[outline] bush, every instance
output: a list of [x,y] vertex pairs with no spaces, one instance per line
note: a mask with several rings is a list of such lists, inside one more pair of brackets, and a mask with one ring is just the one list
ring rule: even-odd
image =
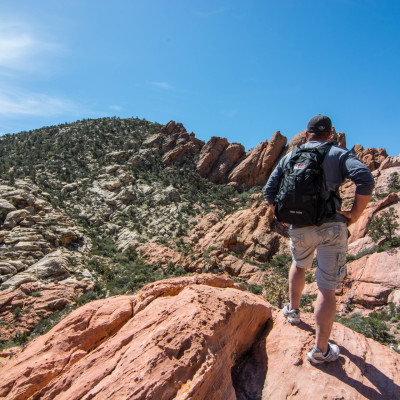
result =
[[390,244],[395,242],[395,236],[396,229],[398,229],[400,225],[397,221],[399,217],[398,217],[397,213],[393,207],[390,207],[388,211],[383,211],[380,217],[375,215],[370,221],[367,230],[367,232],[374,242],[378,242],[382,238]]
[[355,313],[346,318],[342,318],[338,319],[338,323],[339,322],[355,331],[360,333],[369,338],[371,338],[383,344],[396,344],[397,342],[396,338],[389,332],[390,330],[389,326],[384,322],[390,319],[390,315],[385,311],[379,312],[373,312],[367,317],[362,317],[359,313]]

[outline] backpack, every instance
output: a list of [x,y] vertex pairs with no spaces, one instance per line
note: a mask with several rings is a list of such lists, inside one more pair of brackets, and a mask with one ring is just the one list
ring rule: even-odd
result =
[[321,225],[328,216],[332,216],[336,211],[334,204],[332,192],[328,200],[322,198],[321,194],[322,190],[326,188],[326,184],[322,164],[327,153],[331,147],[333,143],[327,142],[322,145],[311,148],[307,148],[298,146],[293,150],[289,159],[285,164],[279,184],[279,190],[274,202],[274,208],[276,217],[278,221],[300,226]]

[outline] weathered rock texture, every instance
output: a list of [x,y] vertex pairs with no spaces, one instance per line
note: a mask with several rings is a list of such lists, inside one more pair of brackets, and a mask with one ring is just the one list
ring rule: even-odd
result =
[[341,348],[340,359],[335,363],[314,367],[306,361],[306,354],[312,346],[315,332],[312,316],[304,315],[302,324],[295,326],[288,324],[280,312],[271,322],[272,309],[261,297],[239,290],[230,279],[214,275],[200,275],[191,277],[160,281],[146,286],[135,296],[119,296],[90,303],[73,312],[47,334],[31,343],[21,352],[1,366],[0,397],[7,399],[19,400],[26,399],[128,399],[167,400],[173,398],[181,400],[225,400],[306,398],[349,399],[399,399],[400,355],[389,349],[339,324],[334,324],[332,338]]
[[355,303],[359,303],[369,307],[374,306],[387,304],[391,302],[399,305],[400,285],[400,249],[395,249],[365,256],[349,264],[348,265],[350,288],[348,295],[349,300]]
[[388,156],[385,149],[379,148],[377,149],[373,148],[369,148],[365,149],[360,145],[358,144],[354,146],[353,151],[358,158],[372,171],[377,170],[380,166]]
[[[267,337],[265,347],[258,343],[257,349],[265,351],[258,355],[258,369],[263,367],[267,369],[266,378],[260,392],[262,400],[295,398],[302,399],[367,399],[371,400],[386,399],[400,399],[400,355],[380,344],[337,323],[333,327],[331,339],[340,346],[341,353],[337,362],[314,367],[306,359],[306,354],[314,344],[315,327],[312,316],[302,315],[303,322],[297,326],[293,326],[284,321],[281,312],[274,321],[274,325],[270,333]],[[237,396],[238,400],[249,398]]]
[[273,214],[265,201],[255,201],[251,208],[240,210],[219,220],[216,213],[207,214],[198,223],[189,237],[189,242],[198,242],[194,247],[195,253],[203,253],[206,259],[202,258],[194,261],[187,260],[185,268],[193,271],[210,270],[218,268],[227,272],[232,275],[247,279],[260,272],[258,267],[245,261],[230,253],[235,253],[243,258],[263,262],[267,261],[277,253],[282,253],[288,250],[288,239],[282,235],[282,227],[273,220]]
[[72,303],[74,298],[93,287],[93,278],[85,266],[84,256],[90,250],[90,242],[84,235],[82,229],[77,226],[59,210],[54,208],[47,199],[48,195],[40,190],[37,186],[22,180],[17,180],[14,186],[0,185],[0,210],[4,218],[0,222],[0,291],[0,314],[2,323],[0,327],[0,340],[5,340],[28,331],[42,318],[48,317],[53,311],[59,310]]
[[45,320],[54,312],[62,310],[67,306],[71,306],[75,304],[76,298],[94,287],[91,284],[73,279],[66,279],[63,281],[44,284],[36,281],[22,284],[16,290],[7,289],[0,292],[0,319],[2,323],[0,325],[0,334],[1,340],[15,339],[21,335],[32,330],[40,321]]
[[175,121],[171,121],[161,128],[159,133],[149,136],[143,144],[143,148],[135,155],[129,161],[140,165],[144,165],[150,161],[156,155],[161,155],[163,164],[166,166],[173,164],[179,164],[183,162],[186,157],[193,154],[201,149],[204,144],[204,142],[196,138],[193,132],[192,133],[188,133],[181,123],[176,123]]
[[237,185],[239,187],[250,187],[256,185],[264,185],[273,167],[286,145],[287,140],[279,131],[274,134],[269,142],[267,140],[245,154],[243,146],[237,143],[229,144],[225,138],[214,137],[202,148],[197,166],[197,171],[203,176],[208,178],[215,183],[228,183]]
[[263,330],[265,323],[271,316],[271,308],[261,297],[239,290],[231,280],[213,275],[202,275],[163,281],[148,285],[135,296],[116,297],[90,303],[75,311],[47,334],[31,343],[20,353],[1,367],[0,397],[17,400],[30,398],[35,399],[148,399],[167,400],[172,398],[183,399],[235,399],[235,391],[232,383],[231,370],[239,357],[247,351]]

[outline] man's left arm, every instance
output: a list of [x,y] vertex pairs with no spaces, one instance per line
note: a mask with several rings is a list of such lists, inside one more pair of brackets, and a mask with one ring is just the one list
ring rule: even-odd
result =
[[346,217],[350,226],[358,220],[365,209],[371,197],[375,184],[371,171],[359,160],[351,153],[350,153],[343,165],[343,175],[353,181],[356,186],[356,191],[353,205],[350,211],[336,211]]

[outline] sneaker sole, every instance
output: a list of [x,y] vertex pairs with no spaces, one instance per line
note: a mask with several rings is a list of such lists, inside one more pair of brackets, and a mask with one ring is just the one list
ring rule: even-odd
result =
[[296,319],[289,317],[287,317],[287,321],[292,324],[298,324],[302,321],[300,319]]
[[326,362],[327,361],[321,360],[316,360],[308,356],[307,357],[308,361],[312,364],[318,365]]

